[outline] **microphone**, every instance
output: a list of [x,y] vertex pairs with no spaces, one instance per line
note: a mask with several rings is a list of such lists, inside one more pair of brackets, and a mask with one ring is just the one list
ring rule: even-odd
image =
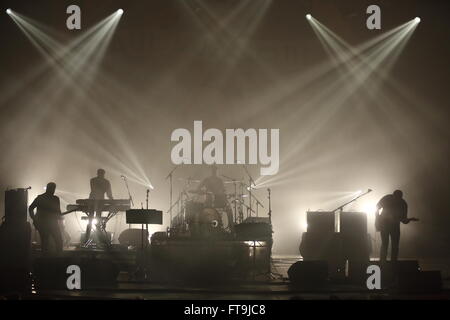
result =
[[26,187],[25,190],[31,190],[32,188],[30,185],[27,189]]
[[367,192],[369,193],[373,191],[373,190],[369,188]]

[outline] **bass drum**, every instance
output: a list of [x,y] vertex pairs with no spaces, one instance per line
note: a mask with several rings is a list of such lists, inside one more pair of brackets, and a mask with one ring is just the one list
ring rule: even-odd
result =
[[205,208],[201,213],[199,219],[199,223],[201,224],[208,225],[212,228],[221,228],[222,226],[222,221],[221,217],[219,213],[216,209],[212,208]]
[[195,238],[207,239],[221,233],[222,229],[223,229],[221,217],[218,211],[213,208],[205,208],[198,214],[194,215],[189,226],[191,233],[192,237]]

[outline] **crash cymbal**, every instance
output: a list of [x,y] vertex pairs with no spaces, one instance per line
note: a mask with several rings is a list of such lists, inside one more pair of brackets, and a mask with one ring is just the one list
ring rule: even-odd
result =
[[188,193],[195,194],[203,195],[208,194],[212,194],[212,192],[205,191],[201,190],[188,190]]
[[201,180],[186,178],[188,179],[182,178],[178,178],[178,180],[183,181],[189,182],[200,183],[201,181]]

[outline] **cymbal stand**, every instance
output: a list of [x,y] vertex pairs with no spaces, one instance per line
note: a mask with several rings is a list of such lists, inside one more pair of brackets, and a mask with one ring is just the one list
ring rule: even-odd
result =
[[256,205],[256,217],[258,217],[258,209],[260,205],[263,209],[264,207],[264,206],[258,199],[254,194],[253,196],[254,201],[255,199]]
[[[278,273],[272,272],[272,267],[273,263],[272,256],[272,248],[270,248],[269,255],[269,264],[267,272],[262,274],[263,275],[268,277],[269,279],[274,280],[279,279],[283,279],[283,278],[282,274]],[[269,211],[268,213],[270,226],[272,226],[272,218],[271,199],[271,189],[269,188],[267,189],[268,195]],[[272,240],[271,242],[271,247],[272,245]]]
[[[236,201],[237,197],[237,183],[241,181],[239,181],[233,178],[228,177],[224,175],[221,175],[226,178],[232,182],[233,182],[234,188],[234,198]],[[237,210],[237,203],[238,202],[234,201],[234,222],[236,225],[238,217],[237,216],[238,211]]]
[[[124,175],[121,176],[121,177],[124,181],[128,194],[131,206],[132,207],[134,207],[134,204],[133,199],[131,193],[129,189],[129,187],[126,176]],[[131,228],[131,226],[129,223],[128,227]]]
[[249,179],[249,185],[247,189],[248,189],[249,197],[249,201],[250,215],[251,217],[251,212],[255,212],[252,209],[252,186],[255,186],[256,188],[256,185],[254,181],[245,164],[243,164],[243,167]]
[[172,220],[173,198],[173,174],[175,171],[179,166],[180,165],[176,165],[169,173],[166,177],[165,180],[169,179],[170,187],[170,198],[169,211],[170,217],[169,228],[170,228],[172,224]]

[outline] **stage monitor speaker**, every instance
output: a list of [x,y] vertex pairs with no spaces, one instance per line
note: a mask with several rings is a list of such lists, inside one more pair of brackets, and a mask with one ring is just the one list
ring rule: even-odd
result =
[[27,222],[28,202],[28,189],[18,188],[20,189],[14,189],[5,191],[5,222],[10,223],[8,222],[14,223],[16,222],[23,223]]
[[328,263],[325,261],[300,261],[293,264],[288,270],[288,275],[291,285],[295,287],[312,289],[323,286],[326,282],[328,278]]
[[413,278],[419,275],[420,269],[419,264],[417,260],[401,260],[399,261],[387,261],[383,263],[379,261],[371,261],[370,264],[380,266],[381,272],[381,284],[383,288],[394,287],[398,284],[398,280],[402,277]]
[[421,271],[414,274],[403,274],[399,273],[398,278],[398,289],[399,293],[405,293],[414,294],[437,293],[441,292],[442,288],[442,279],[440,271]]
[[307,214],[307,231],[313,233],[331,234],[335,232],[335,212],[325,212],[319,211],[313,212],[309,211]]
[[413,275],[420,271],[420,267],[418,261],[416,260],[399,260],[401,261],[393,262],[389,262],[392,266],[394,268],[394,272],[401,274],[413,274]]
[[363,212],[342,212],[340,215],[340,231],[343,235],[347,235],[366,236],[368,232],[367,223],[367,214]]
[[128,247],[128,246],[132,246],[136,248],[140,248],[142,245],[146,247],[149,244],[148,237],[149,234],[147,230],[137,229],[126,229],[119,235],[118,239],[119,243]]

